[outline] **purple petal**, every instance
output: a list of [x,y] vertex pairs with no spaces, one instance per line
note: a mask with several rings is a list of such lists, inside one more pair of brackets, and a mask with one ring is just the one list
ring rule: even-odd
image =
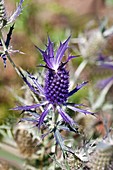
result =
[[67,105],[68,108],[74,111],[81,112],[85,114],[89,114],[94,115],[94,113],[90,112],[86,110],[85,110],[75,107],[76,105],[75,106]]
[[102,54],[99,54],[97,60],[98,61],[102,62],[105,61],[106,58],[107,57]]
[[26,111],[32,109],[34,109],[43,105],[45,105],[45,103],[41,103],[43,104],[36,104],[28,106],[29,105],[25,106],[19,106],[12,109],[10,110],[22,110]]
[[113,69],[113,64],[109,63],[106,63],[99,65],[104,68]]
[[50,39],[48,35],[48,45],[46,50],[49,56],[50,60],[52,59],[51,63],[53,61],[54,57],[54,51],[53,44]]
[[50,106],[49,104],[48,106],[41,115],[39,119],[38,127],[40,128],[40,127],[43,123],[45,117],[48,113],[51,107]]
[[39,95],[40,95],[38,91],[29,83],[31,82],[28,82],[28,81],[24,75],[22,73],[22,77],[24,81],[33,92]]
[[49,68],[53,69],[53,63],[50,62],[50,58],[48,54],[47,55],[47,51],[44,51],[39,48],[40,47],[35,46],[40,52],[43,56],[44,60]]
[[84,82],[81,84],[76,86],[73,90],[69,92],[68,97],[69,97],[79,90],[89,82],[87,81],[85,82]]
[[70,39],[71,36],[69,36],[67,40],[63,43],[60,43],[60,45],[57,51],[55,59],[55,63],[56,65],[60,65],[60,63],[66,50],[68,47],[68,43]]
[[21,118],[19,122],[25,121],[29,121],[35,123],[39,122],[38,121],[37,119],[29,118]]
[[44,90],[40,84],[39,84],[37,79],[32,75],[29,74],[29,76],[33,81],[36,86],[41,93],[44,94]]
[[69,56],[66,62],[68,62],[72,59],[80,56],[81,55],[76,55],[78,56]]
[[22,4],[24,0],[20,0],[20,2],[16,10],[11,16],[8,21],[8,24],[15,21],[15,20],[20,14],[22,10]]
[[113,81],[113,77],[111,77],[100,81],[97,83],[97,87],[101,88],[102,89],[106,87],[104,86],[106,86],[111,82]]
[[[19,70],[19,74],[20,74],[24,81],[33,92],[39,95],[41,95],[37,90],[37,89],[41,92],[42,92],[43,95],[44,91],[42,87],[40,87],[42,86],[38,84],[38,81],[33,82],[35,81],[33,80],[35,79],[32,75],[20,68]],[[35,84],[36,87],[32,86]],[[28,80],[27,81],[27,79],[28,79]]]
[[58,108],[58,111],[62,117],[64,121],[72,125],[75,124],[75,121],[65,112],[60,108]]
[[41,50],[39,47],[35,46],[40,52],[43,56],[44,60],[49,68],[53,69],[54,59],[54,53],[53,44],[50,39],[48,35],[48,43],[47,47],[45,51]]

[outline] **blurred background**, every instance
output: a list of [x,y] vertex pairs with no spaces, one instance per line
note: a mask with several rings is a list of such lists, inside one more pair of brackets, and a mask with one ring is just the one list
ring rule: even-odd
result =
[[[83,0],[85,1],[77,0],[71,0],[67,1],[63,0],[26,0],[23,4],[24,9],[22,13],[16,21],[14,30],[11,42],[13,49],[17,49],[25,53],[24,55],[20,54],[16,54],[11,56],[16,64],[24,69],[28,71],[35,71],[39,68],[36,67],[42,60],[40,55],[35,48],[34,45],[35,44],[39,47],[44,49],[47,38],[48,34],[54,42],[57,43],[60,41],[65,40],[71,33],[72,38],[76,38],[79,34],[85,30],[87,24],[93,22],[93,27],[99,28],[100,23],[103,19],[107,18],[108,22],[108,26],[112,26],[113,22],[113,0]],[[0,61],[0,74],[1,72],[0,79],[0,124],[7,120],[14,112],[8,110],[16,105],[15,100],[11,93],[9,89],[13,89],[21,94],[20,86],[23,85],[23,81],[19,78],[15,71],[12,67],[8,60],[7,62],[7,66],[5,70],[1,59]],[[19,1],[15,0],[5,0],[6,9],[9,16],[15,9]],[[74,63],[74,70],[77,66],[80,62],[80,59],[77,59]],[[9,29],[9,25],[8,27],[4,29],[4,34],[6,36]],[[85,78],[87,79],[88,72],[85,72]],[[16,114],[14,113],[13,117]],[[73,50],[73,54],[75,53]],[[87,71],[90,72],[90,70]]]

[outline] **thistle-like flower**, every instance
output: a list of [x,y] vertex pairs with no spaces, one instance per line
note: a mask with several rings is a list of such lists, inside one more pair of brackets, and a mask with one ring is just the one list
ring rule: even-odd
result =
[[[32,129],[26,130],[30,126],[28,122],[27,123],[25,122],[20,124],[19,125],[16,129],[14,133],[14,138],[18,147],[19,150],[22,155],[26,158],[28,158],[34,156],[32,155],[36,153],[40,146],[39,145],[41,144],[38,139],[36,137],[36,132],[33,133]],[[39,142],[40,144],[38,144]]]
[[102,142],[98,143],[98,145],[97,145],[95,150],[89,158],[89,162],[88,164],[90,165],[88,165],[91,169],[92,170],[100,170],[98,169],[107,170],[113,170],[113,147],[112,143],[108,142],[110,143],[103,141],[104,142],[100,141]]
[[0,0],[0,29],[1,29],[5,26],[15,21],[16,19],[20,14],[22,10],[22,4],[24,0],[20,0],[20,2],[15,12],[9,17],[8,18],[7,14],[4,4],[4,0]]
[[13,169],[11,169],[15,167],[11,167],[7,161],[5,160],[0,160],[0,169],[3,170],[1,169],[6,170],[10,169],[14,170]]
[[[85,114],[94,114],[86,110],[81,109],[78,107],[83,106],[80,104],[68,103],[68,98],[83,87],[83,86],[87,84],[87,82],[83,82],[82,84],[76,86],[73,90],[69,92],[69,72],[66,68],[66,64],[73,58],[75,58],[75,56],[71,56],[69,55],[66,61],[62,63],[62,59],[66,50],[68,49],[68,45],[70,38],[70,36],[64,43],[60,43],[60,45],[55,55],[54,49],[54,45],[51,41],[49,37],[48,38],[48,43],[45,51],[42,50],[37,47],[38,51],[39,50],[43,57],[44,61],[47,64],[41,66],[45,68],[46,70],[45,82],[44,87],[41,86],[36,78],[32,75],[28,73],[28,77],[32,80],[30,81],[28,81],[28,80],[24,75],[23,78],[25,82],[34,93],[39,95],[42,96],[44,101],[40,103],[26,106],[19,106],[13,109],[13,110],[17,110],[28,111],[39,107],[42,106],[44,110],[41,115],[37,115],[38,120],[34,120],[37,121],[39,127],[42,125],[47,114],[51,111],[56,114],[57,111],[60,114],[64,121],[72,126],[76,123],[75,122],[65,111],[62,107],[66,107],[74,111],[81,112]],[[32,85],[31,81],[34,83]]]

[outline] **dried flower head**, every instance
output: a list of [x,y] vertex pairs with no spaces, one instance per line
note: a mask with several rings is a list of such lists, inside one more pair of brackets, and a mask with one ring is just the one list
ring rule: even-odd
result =
[[21,170],[20,164],[19,166],[14,160],[14,162],[9,160],[0,158],[0,170]]
[[97,56],[103,49],[105,45],[106,41],[106,40],[103,36],[100,30],[96,29],[92,29],[94,30],[90,30],[88,33],[87,30],[84,34],[80,34],[78,38],[72,39],[72,43],[77,43],[81,54],[84,59],[89,61],[91,63],[96,61],[97,57]]
[[97,147],[95,151],[91,156],[89,159],[89,166],[91,169],[92,170],[101,170],[99,169],[104,170],[113,170],[113,165],[112,167],[113,163],[113,145],[109,143],[101,142],[97,145]]
[[22,122],[24,123],[20,123],[18,127],[15,130],[14,134],[14,138],[16,142],[20,152],[21,153],[23,157],[28,158],[33,156],[33,154],[37,154],[36,153],[39,148],[40,143],[38,139],[38,134],[37,136],[34,129],[33,131],[30,127],[29,129],[30,124],[27,123],[29,122]]
[[0,160],[0,170],[9,170],[9,168],[11,168],[7,162],[3,160]]

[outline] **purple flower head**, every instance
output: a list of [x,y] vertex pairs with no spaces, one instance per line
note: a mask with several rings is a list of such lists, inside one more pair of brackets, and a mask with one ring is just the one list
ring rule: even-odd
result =
[[[55,54],[54,51],[54,47],[49,37],[48,38],[48,43],[45,51],[42,50],[37,47],[37,48],[41,53],[43,57],[45,63],[46,73],[45,79],[45,83],[43,87],[39,84],[37,79],[33,76],[28,73],[28,76],[31,81],[28,80],[28,78],[24,77],[24,80],[25,82],[34,93],[39,95],[43,97],[44,99],[44,101],[43,102],[39,104],[35,104],[30,106],[22,106],[14,108],[14,110],[21,110],[25,111],[29,110],[34,109],[41,106],[45,109],[44,110],[41,115],[38,121],[38,125],[39,127],[43,124],[44,120],[44,119],[49,112],[52,111],[54,112],[56,109],[59,114],[60,114],[64,121],[71,125],[75,124],[75,121],[66,113],[62,107],[63,106],[75,111],[83,112],[85,114],[93,114],[85,110],[78,108],[82,105],[77,105],[72,103],[68,103],[68,98],[79,90],[85,85],[87,84],[87,82],[83,82],[81,85],[77,85],[72,91],[69,91],[69,72],[66,68],[66,65],[69,61],[70,60],[76,56],[68,56],[68,59],[64,62],[62,62],[62,60],[66,50],[68,49],[68,45],[70,38],[70,36],[64,43],[60,43],[60,45],[57,50]],[[32,84],[31,82],[32,80]]]

